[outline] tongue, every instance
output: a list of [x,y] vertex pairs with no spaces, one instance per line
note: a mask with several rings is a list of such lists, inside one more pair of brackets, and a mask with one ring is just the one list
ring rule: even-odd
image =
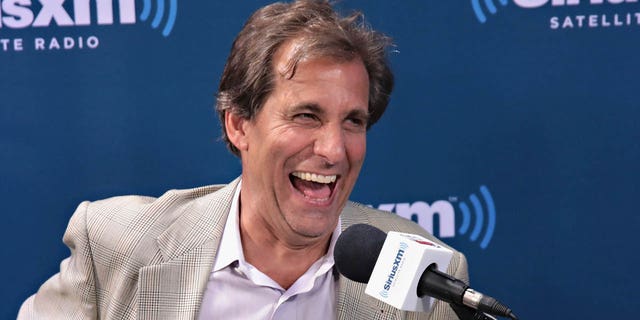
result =
[[310,198],[320,199],[324,199],[328,198],[331,194],[331,190],[328,184],[324,184],[308,181],[302,180],[298,178],[294,178],[293,181],[294,187],[300,191],[306,196]]

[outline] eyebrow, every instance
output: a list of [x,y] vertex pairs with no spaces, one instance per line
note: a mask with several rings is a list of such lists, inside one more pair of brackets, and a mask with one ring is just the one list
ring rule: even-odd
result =
[[294,113],[302,111],[309,111],[317,114],[321,114],[321,115],[325,113],[323,109],[316,103],[308,102],[304,102],[294,106],[289,110],[293,113]]
[[349,112],[348,116],[350,117],[354,117],[359,118],[368,123],[368,122],[370,118],[370,114],[368,111],[364,111],[360,109],[356,109],[358,110],[353,110]]
[[[322,107],[316,103],[310,102],[303,102],[291,108],[289,112],[294,113],[304,111],[308,111],[322,116],[326,113]],[[366,110],[359,109],[355,109],[349,111],[347,115],[349,117],[355,117],[360,118],[368,122],[370,117],[370,113]]]

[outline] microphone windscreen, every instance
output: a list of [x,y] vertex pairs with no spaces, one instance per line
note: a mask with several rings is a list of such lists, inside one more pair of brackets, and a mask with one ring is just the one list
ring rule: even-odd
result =
[[381,251],[387,235],[381,230],[375,227],[365,224],[356,224],[349,227],[342,232],[337,241],[334,250],[334,258],[336,267],[341,274],[351,280],[362,283],[368,283],[370,277]]

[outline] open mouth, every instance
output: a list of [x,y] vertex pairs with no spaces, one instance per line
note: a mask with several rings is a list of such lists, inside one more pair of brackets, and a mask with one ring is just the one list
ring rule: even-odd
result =
[[306,198],[316,201],[325,201],[331,198],[338,178],[338,175],[322,175],[306,172],[301,172],[297,171],[290,174],[289,177],[294,188],[301,192]]

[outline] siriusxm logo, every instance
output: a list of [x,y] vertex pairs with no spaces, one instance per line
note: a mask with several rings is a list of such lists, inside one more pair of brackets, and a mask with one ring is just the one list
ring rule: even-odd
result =
[[400,267],[404,254],[408,247],[408,244],[404,242],[400,242],[399,248],[398,250],[390,272],[384,284],[383,289],[378,293],[384,298],[388,298],[388,294],[391,287],[398,271]]
[[379,204],[378,209],[395,213],[400,216],[412,220],[431,233],[434,233],[434,219],[437,215],[439,221],[438,226],[439,233],[436,235],[442,238],[451,238],[456,236],[456,211],[453,203],[457,203],[461,218],[461,223],[457,230],[459,234],[464,235],[470,232],[469,239],[473,242],[480,241],[479,245],[483,249],[487,248],[492,238],[496,224],[496,210],[492,195],[487,187],[483,185],[480,188],[480,197],[473,192],[468,198],[469,202],[461,201],[456,197],[452,197],[448,200],[441,200],[435,201],[430,204],[423,201],[418,201],[411,203]]
[[[162,35],[166,37],[170,34],[175,22],[177,14],[177,0],[169,0],[168,12],[166,21],[164,26],[162,30]],[[153,19],[151,25],[154,29],[158,28],[162,22],[165,10],[165,5],[164,0],[156,0],[156,11]],[[147,21],[151,14],[151,0],[144,0],[143,5],[143,9],[140,18],[143,21]]]
[[[476,17],[480,23],[485,23],[487,19],[485,14],[480,4],[480,0],[471,0],[471,2],[472,8],[476,16]],[[486,8],[491,14],[495,14],[497,11],[496,7],[492,0],[484,0],[484,5],[485,3]],[[503,6],[507,5],[508,1],[509,0],[500,0],[500,4]]]
[[638,2],[636,0],[577,0],[513,0],[515,4],[521,7],[526,8],[535,8],[550,4],[553,6],[564,6],[579,5],[582,3],[587,3],[591,5],[599,5],[605,3],[614,4]]
[[[137,23],[136,8],[136,0],[75,0],[71,1],[59,0],[41,0],[37,1],[27,0],[0,0],[0,29],[22,29],[30,27],[46,28],[51,27],[85,27],[95,25],[102,27],[115,24],[130,25]],[[99,44],[98,36],[93,35],[77,36],[59,35],[61,36],[36,37],[32,39],[14,38],[0,38],[0,51],[14,51],[18,52],[30,48],[36,51],[52,50],[95,49]],[[175,23],[177,15],[177,0],[157,0],[152,4],[152,0],[144,0],[139,18],[142,22],[150,20],[150,24],[153,29],[159,29],[164,37],[169,37]]]
[[[99,25],[114,25],[114,0],[72,0],[72,6],[64,6],[65,0],[39,0],[40,6],[33,5],[31,0],[2,0],[0,7],[0,27],[4,27],[16,29],[25,28],[30,26],[37,27],[48,27],[54,23],[59,26],[90,26],[93,19]],[[177,0],[168,0],[168,7],[163,0],[157,0],[155,6],[156,10],[151,25],[154,29],[159,27],[167,11],[166,20],[161,32],[165,37],[169,35],[175,22],[177,14]],[[119,19],[119,24],[136,24],[136,11],[135,0],[117,0]],[[150,18],[152,9],[151,0],[144,0],[140,19],[145,22]],[[96,11],[95,17],[92,17],[92,11]],[[72,9],[71,15],[67,8]]]
[[[626,12],[628,13],[605,14],[586,14],[580,13],[562,16],[552,16],[549,20],[549,25],[550,29],[597,28],[595,27],[615,27],[635,25],[640,25],[640,13],[636,12]],[[580,5],[598,6],[605,5],[616,5],[633,3],[637,3],[639,0],[513,0],[513,3],[520,8],[529,9],[534,9],[547,6],[554,7],[575,7],[579,8]],[[485,23],[487,19],[486,11],[492,15],[497,12],[497,7],[494,0],[482,0],[483,6],[480,0],[471,0],[471,5],[474,13],[477,19],[480,23]],[[498,0],[502,6],[506,6],[510,0]]]
[[[91,12],[91,5],[89,0],[73,0],[73,18],[63,6],[64,0],[40,0],[41,7],[34,6],[30,0],[2,0],[0,26],[17,29],[30,26],[37,27],[49,27],[55,20],[55,24],[59,26],[87,26],[91,24],[92,17]],[[112,0],[95,0],[96,21],[100,25],[112,25],[114,20]],[[120,24],[132,24],[136,22],[135,15],[135,0],[118,0]]]

